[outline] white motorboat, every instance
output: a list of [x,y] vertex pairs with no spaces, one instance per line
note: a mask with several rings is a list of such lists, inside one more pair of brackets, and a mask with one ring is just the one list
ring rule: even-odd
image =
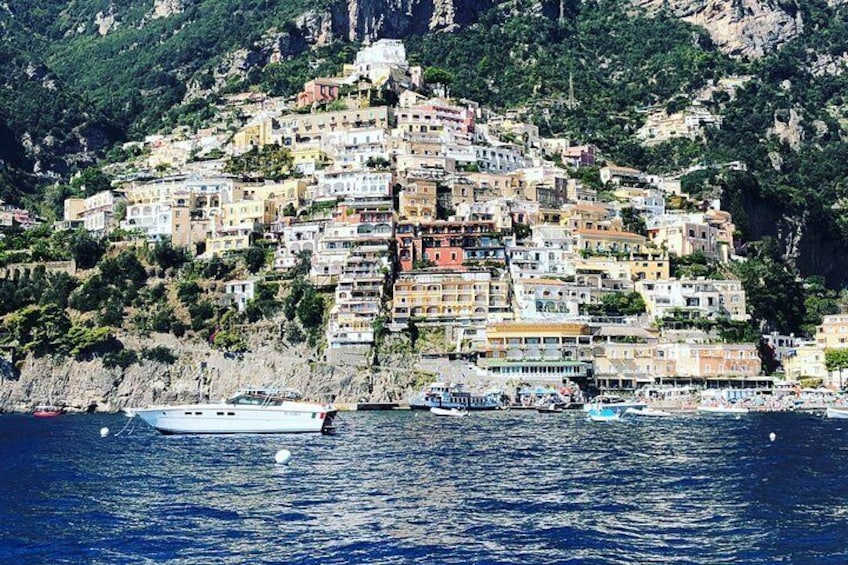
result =
[[230,398],[218,403],[196,404],[128,409],[126,414],[137,416],[163,434],[227,434],[250,433],[303,433],[316,432],[329,433],[334,431],[333,422],[337,412],[332,405],[300,401],[300,396],[296,391],[267,389],[246,389],[240,391]]
[[746,407],[727,405],[701,405],[697,407],[697,411],[701,413],[712,414],[731,414],[729,415],[747,414],[750,410]]
[[644,402],[633,400],[627,400],[618,396],[608,395],[601,395],[596,397],[590,402],[584,404],[582,409],[586,412],[596,412],[600,409],[622,413],[631,408],[641,409],[648,405]]
[[437,416],[458,417],[463,417],[468,414],[467,410],[460,409],[456,408],[443,408],[433,407],[429,409],[431,413]]
[[825,416],[828,418],[843,419],[848,419],[848,407],[827,407]]
[[659,409],[649,407],[641,408],[636,408],[632,407],[625,410],[625,415],[631,416],[644,417],[669,417],[674,415],[670,412]]

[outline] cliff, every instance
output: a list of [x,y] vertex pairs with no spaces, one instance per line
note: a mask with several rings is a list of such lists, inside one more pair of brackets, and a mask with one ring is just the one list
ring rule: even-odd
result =
[[27,357],[20,363],[18,372],[0,358],[0,412],[29,411],[36,403],[63,402],[73,411],[115,412],[127,407],[213,400],[228,396],[241,387],[256,386],[292,387],[299,390],[309,399],[341,403],[372,402],[402,402],[429,377],[427,372],[416,370],[417,356],[392,354],[386,357],[383,368],[327,360],[305,346],[288,347],[270,335],[253,336],[255,345],[250,352],[236,355],[214,350],[199,342],[179,339],[167,334],[157,334],[148,338],[121,337],[126,347],[138,350],[158,345],[168,347],[178,359],[170,365],[147,360],[124,369],[104,367],[101,360],[85,361]]
[[788,41],[802,33],[803,23],[800,12],[792,14],[765,0],[632,0],[633,4],[654,13],[664,8],[669,10],[674,16],[706,29],[717,46],[729,55],[757,58],[775,50]]
[[437,31],[450,31],[475,21],[478,15],[497,3],[493,0],[347,0],[332,3],[328,8],[320,10],[314,9],[306,12],[298,18],[297,25],[303,32],[309,43],[321,45],[337,39],[352,41],[370,41],[381,38],[397,38]]

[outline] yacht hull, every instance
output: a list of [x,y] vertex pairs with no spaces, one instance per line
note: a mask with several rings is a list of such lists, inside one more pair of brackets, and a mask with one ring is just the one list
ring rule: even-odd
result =
[[304,403],[291,403],[283,406],[236,406],[225,404],[191,405],[154,407],[134,410],[135,414],[151,426],[166,435],[182,434],[265,434],[330,432],[337,410],[324,405]]

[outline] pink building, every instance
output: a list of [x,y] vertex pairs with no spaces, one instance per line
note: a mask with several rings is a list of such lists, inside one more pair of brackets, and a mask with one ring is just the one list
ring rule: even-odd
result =
[[339,97],[339,84],[337,80],[328,78],[317,78],[305,83],[303,91],[298,94],[297,99],[297,107],[303,107],[310,106],[316,102],[329,102],[335,100]]

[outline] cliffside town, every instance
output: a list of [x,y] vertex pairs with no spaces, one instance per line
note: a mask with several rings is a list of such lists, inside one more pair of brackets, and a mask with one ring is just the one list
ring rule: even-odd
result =
[[[64,217],[53,229],[87,232],[108,245],[107,257],[164,249],[185,254],[185,262],[141,278],[139,293],[160,293],[173,318],[190,314],[191,330],[178,320],[165,324],[129,322],[156,313],[124,304],[114,317],[91,317],[80,295],[107,281],[103,265],[8,263],[0,271],[1,280],[16,281],[37,271],[70,273],[78,288],[71,293],[69,323],[92,332],[101,327],[127,351],[142,351],[140,358],[115,364],[98,354],[55,356],[55,351],[37,352],[35,333],[24,333],[20,313],[9,314],[1,337],[8,360],[0,386],[0,408],[11,411],[48,398],[63,399],[80,409],[112,410],[147,402],[219,397],[247,384],[285,384],[335,401],[400,401],[422,383],[439,377],[507,388],[523,383],[557,386],[572,382],[587,390],[633,389],[655,383],[770,386],[772,378],[764,375],[760,337],[747,332],[746,294],[732,267],[737,258],[734,221],[719,197],[694,201],[674,176],[659,177],[609,162],[594,145],[540,136],[538,128],[512,113],[498,114],[472,101],[450,98],[450,75],[409,65],[402,41],[381,39],[361,49],[340,76],[311,79],[294,99],[277,99],[253,92],[228,96],[218,110],[218,121],[202,131],[183,128],[123,146],[128,159],[105,170],[113,177],[112,188],[64,201]],[[838,316],[827,317],[815,343],[790,336],[765,336],[770,354],[792,378],[814,377],[829,385],[843,386],[823,362],[827,340],[846,332]],[[0,225],[39,229],[39,220],[25,210],[7,207],[0,211]],[[237,265],[212,280],[198,273],[228,262]],[[180,3],[156,3],[161,18]]]

